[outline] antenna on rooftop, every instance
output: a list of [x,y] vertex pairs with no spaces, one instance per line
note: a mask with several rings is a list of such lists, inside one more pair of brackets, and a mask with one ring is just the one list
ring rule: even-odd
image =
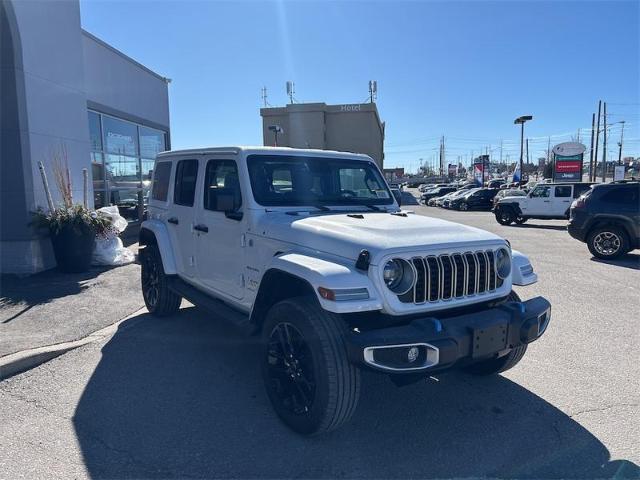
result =
[[373,80],[369,80],[369,87],[370,103],[374,103],[374,102],[377,98],[377,81]]
[[265,108],[269,106],[267,99],[267,90],[266,86],[265,86],[261,88],[261,98],[263,102],[263,105]]
[[286,84],[286,92],[290,99],[290,103],[293,104],[294,102],[295,86],[293,81],[287,81]]

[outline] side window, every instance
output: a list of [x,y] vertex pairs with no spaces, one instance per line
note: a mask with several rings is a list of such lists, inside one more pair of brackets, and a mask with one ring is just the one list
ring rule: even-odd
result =
[[552,187],[546,186],[542,186],[540,187],[536,187],[532,192],[532,197],[544,198],[548,198],[550,195],[550,188]]
[[601,197],[601,201],[607,203],[623,205],[637,204],[638,200],[638,189],[633,187],[621,186],[623,187],[614,188],[606,193]]
[[172,162],[160,162],[156,164],[156,168],[153,176],[152,199],[160,201],[167,201]]
[[177,163],[174,190],[174,204],[192,207],[193,206],[195,194],[198,168],[198,160],[182,160]]
[[230,160],[209,160],[206,167],[205,175],[203,203],[203,207],[208,210],[215,211],[229,211],[229,196],[232,199],[234,208],[238,208],[242,205],[242,200],[237,166],[235,162]]
[[558,186],[556,187],[555,188],[555,197],[571,197],[571,186]]

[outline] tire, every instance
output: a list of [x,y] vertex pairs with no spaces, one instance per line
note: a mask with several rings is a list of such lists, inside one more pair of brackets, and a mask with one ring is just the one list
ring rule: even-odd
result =
[[160,254],[156,245],[151,245],[144,248],[141,253],[141,284],[143,296],[146,307],[151,314],[160,317],[168,316],[177,312],[180,306],[182,298],[173,292],[168,287],[168,277],[164,271]]
[[602,259],[616,259],[630,250],[628,237],[625,231],[619,227],[611,225],[611,226],[598,227],[591,231],[587,237],[587,245],[591,254],[595,257]]
[[345,342],[346,327],[339,316],[323,310],[313,296],[288,299],[277,303],[268,311],[262,334],[262,372],[266,390],[273,407],[280,418],[291,429],[304,435],[317,435],[336,429],[349,420],[356,409],[360,392],[360,371],[348,360]]
[[528,220],[526,219],[528,218],[519,216],[515,218],[515,223],[519,225],[523,224]]
[[516,218],[515,214],[511,208],[502,208],[495,212],[496,221],[502,225],[509,225],[514,222]]
[[[501,357],[478,362],[467,367],[464,370],[468,373],[481,376],[495,375],[510,369],[520,362],[527,350],[527,343],[514,348],[507,354]],[[513,290],[509,295],[507,301],[521,301],[520,297]]]
[[459,207],[459,210],[462,211],[468,211],[469,209],[468,204],[466,202],[462,202]]

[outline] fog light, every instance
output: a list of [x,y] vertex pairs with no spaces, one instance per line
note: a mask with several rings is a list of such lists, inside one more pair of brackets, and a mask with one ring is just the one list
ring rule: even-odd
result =
[[407,355],[407,359],[409,363],[411,363],[415,362],[419,355],[419,350],[418,348],[414,346],[409,349]]

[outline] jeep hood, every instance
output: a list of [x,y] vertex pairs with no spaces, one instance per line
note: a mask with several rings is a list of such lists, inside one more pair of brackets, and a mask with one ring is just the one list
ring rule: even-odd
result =
[[262,217],[259,227],[260,233],[266,237],[318,251],[355,260],[362,249],[368,249],[375,264],[379,255],[393,251],[421,251],[474,244],[496,244],[504,241],[498,236],[483,230],[439,219],[409,213],[405,216],[374,212],[370,213],[346,214],[317,214],[294,216],[278,212],[272,212]]

